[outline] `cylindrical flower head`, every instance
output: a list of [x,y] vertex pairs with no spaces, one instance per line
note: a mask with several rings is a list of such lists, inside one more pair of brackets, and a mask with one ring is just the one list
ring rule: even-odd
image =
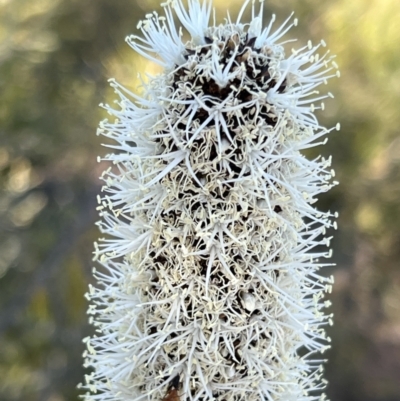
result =
[[[323,398],[322,359],[317,355],[328,347],[324,327],[332,319],[322,311],[328,303],[321,301],[333,282],[317,273],[330,253],[326,229],[335,226],[335,214],[318,211],[314,206],[317,195],[333,187],[331,160],[320,157],[308,161],[301,151],[325,142],[324,137],[332,130],[320,126],[313,111],[324,108],[323,99],[332,95],[319,94],[317,88],[338,73],[329,52],[321,51],[325,44],[309,45],[287,53],[281,39],[296,22],[289,17],[279,29],[273,29],[274,19],[263,29],[263,3],[258,11],[253,2],[251,23],[241,23],[247,0],[235,22],[228,16],[222,26],[210,22],[212,8],[208,2],[188,0],[188,9],[178,0],[164,4],[165,16],[150,14],[139,25],[143,37],[130,36],[127,40],[134,50],[162,66],[163,72],[144,83],[142,98],[111,81],[119,98],[116,109],[105,106],[116,121],[102,121],[98,133],[115,140],[114,152],[104,158],[114,164],[102,176],[105,183],[100,201],[100,230],[107,235],[95,247],[95,258],[103,268],[94,272],[98,285],[89,290],[91,320],[97,329],[95,336],[86,339],[85,365],[93,369],[86,379],[86,401],[190,400],[303,401]],[[174,25],[175,14],[189,35]]]

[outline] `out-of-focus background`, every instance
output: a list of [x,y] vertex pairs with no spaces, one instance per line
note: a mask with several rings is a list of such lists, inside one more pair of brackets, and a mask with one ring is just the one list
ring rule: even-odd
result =
[[[137,86],[137,72],[156,72],[155,68],[133,53],[124,41],[125,36],[136,31],[137,21],[154,9],[160,9],[158,0],[0,0],[0,378],[0,401],[74,401],[78,399],[77,384],[83,379],[82,354],[84,347],[81,340],[93,330],[87,323],[85,293],[91,274],[92,243],[98,234],[94,224],[96,218],[96,197],[100,184],[97,178],[105,166],[96,163],[96,156],[106,152],[95,132],[98,121],[107,115],[97,106],[101,101],[112,103],[113,95],[106,80],[112,76],[131,88]],[[400,401],[400,25],[400,0],[266,0],[265,20],[275,11],[280,22],[293,10],[299,19],[299,26],[290,32],[304,44],[311,38],[315,42],[323,38],[336,57],[343,77],[331,81],[329,89],[336,95],[320,120],[329,127],[341,121],[342,131],[332,134],[327,146],[319,151],[334,155],[334,165],[340,185],[321,198],[320,208],[340,211],[339,226],[333,245],[336,268],[332,269],[336,282],[331,297],[336,324],[328,330],[334,346],[327,356],[326,376],[329,380],[328,395],[333,401]],[[221,17],[228,2],[216,0],[215,5]],[[242,2],[236,0],[230,3],[233,16]]]

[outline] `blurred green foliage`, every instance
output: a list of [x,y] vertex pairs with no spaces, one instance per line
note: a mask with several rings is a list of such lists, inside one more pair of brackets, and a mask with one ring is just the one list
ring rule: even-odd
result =
[[[125,36],[136,31],[137,21],[158,6],[158,1],[134,0],[0,0],[0,277],[0,303],[2,311],[0,322],[0,399],[6,401],[70,401],[79,399],[76,386],[83,378],[82,358],[83,346],[81,339],[93,330],[87,325],[86,302],[83,295],[91,278],[92,242],[98,234],[94,227],[96,199],[100,184],[97,178],[105,166],[96,164],[96,156],[105,152],[94,133],[99,120],[106,116],[96,105],[105,100],[112,102],[113,95],[106,80],[112,76],[135,89],[138,72],[156,73],[157,69],[132,53],[123,41]],[[321,119],[329,127],[341,121],[342,132],[333,134],[323,153],[333,154],[336,173],[341,185],[321,198],[320,208],[340,210],[339,229],[333,242],[336,284],[332,296],[335,326],[330,329],[333,347],[329,354],[326,375],[330,382],[328,394],[333,401],[394,401],[400,399],[400,230],[400,111],[400,4],[398,0],[271,0],[266,3],[265,17],[275,11],[282,20],[293,10],[300,21],[295,33],[301,41],[324,38],[337,57],[343,77],[331,83],[329,88],[336,96]],[[220,12],[227,3],[214,1]],[[233,10],[240,6],[241,0],[231,1]]]

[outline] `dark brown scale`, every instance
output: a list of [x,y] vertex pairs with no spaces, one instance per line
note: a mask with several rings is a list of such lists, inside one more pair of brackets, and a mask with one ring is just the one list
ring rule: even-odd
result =
[[212,79],[211,78],[206,87],[208,94],[213,95],[218,95],[220,92],[220,87],[215,83],[216,82]]
[[277,90],[278,93],[284,93],[287,87],[287,83],[286,79],[285,79]]
[[177,389],[170,389],[162,400],[163,401],[180,401],[180,396]]
[[196,50],[194,50],[186,48],[186,54],[184,56],[187,61],[189,57],[189,56],[194,55],[196,54]]
[[239,55],[241,53],[242,53],[246,46],[246,44],[248,40],[248,34],[247,32],[244,38],[239,45],[238,50]]
[[247,46],[252,48],[253,50],[254,48],[254,46],[257,39],[257,37],[252,37],[254,38],[249,39],[246,44],[246,48]]
[[268,81],[270,79],[269,66],[268,64],[261,68],[261,72],[258,74],[256,78],[260,79],[264,82]]
[[240,39],[238,34],[234,34],[231,38],[230,37],[227,43],[227,46],[229,50],[233,51],[238,44],[240,43]]
[[[248,59],[251,54],[251,50],[249,48],[245,48],[244,51],[239,54],[236,59],[239,64],[244,63],[242,62],[247,62]],[[248,71],[249,71],[248,67],[247,70]]]
[[180,396],[178,392],[180,385],[180,379],[179,375],[178,375],[173,378],[166,394],[162,400],[163,401],[180,401]]

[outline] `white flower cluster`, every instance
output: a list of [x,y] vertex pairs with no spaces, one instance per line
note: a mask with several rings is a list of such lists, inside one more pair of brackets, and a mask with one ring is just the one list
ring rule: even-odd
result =
[[[313,355],[328,348],[324,327],[332,319],[322,311],[330,302],[321,302],[325,292],[331,289],[332,279],[319,275],[318,269],[329,264],[319,261],[330,256],[326,228],[335,227],[334,214],[322,212],[313,207],[317,195],[330,189],[334,184],[330,158],[306,159],[301,151],[325,142],[322,138],[332,130],[320,126],[314,114],[315,109],[324,109],[323,99],[332,95],[320,95],[316,88],[338,73],[329,52],[318,54],[325,44],[307,45],[286,56],[281,39],[291,27],[290,18],[273,33],[273,20],[263,29],[263,3],[257,13],[253,2],[251,23],[241,23],[242,15],[249,1],[245,3],[236,22],[228,16],[224,25],[210,24],[211,6],[207,1],[188,0],[188,10],[177,0],[164,4],[165,16],[150,14],[139,25],[144,37],[130,36],[127,40],[134,50],[165,67],[163,73],[150,79],[141,98],[111,80],[119,99],[117,109],[104,106],[116,120],[101,122],[99,134],[115,140],[114,152],[104,158],[114,164],[103,175],[103,196],[99,198],[100,230],[107,235],[96,244],[95,258],[103,268],[94,273],[99,285],[89,290],[91,322],[97,327],[95,336],[86,339],[85,365],[93,369],[86,377],[86,401],[190,400],[305,401],[323,398],[322,362]],[[188,41],[174,22],[174,12],[190,36]]]

